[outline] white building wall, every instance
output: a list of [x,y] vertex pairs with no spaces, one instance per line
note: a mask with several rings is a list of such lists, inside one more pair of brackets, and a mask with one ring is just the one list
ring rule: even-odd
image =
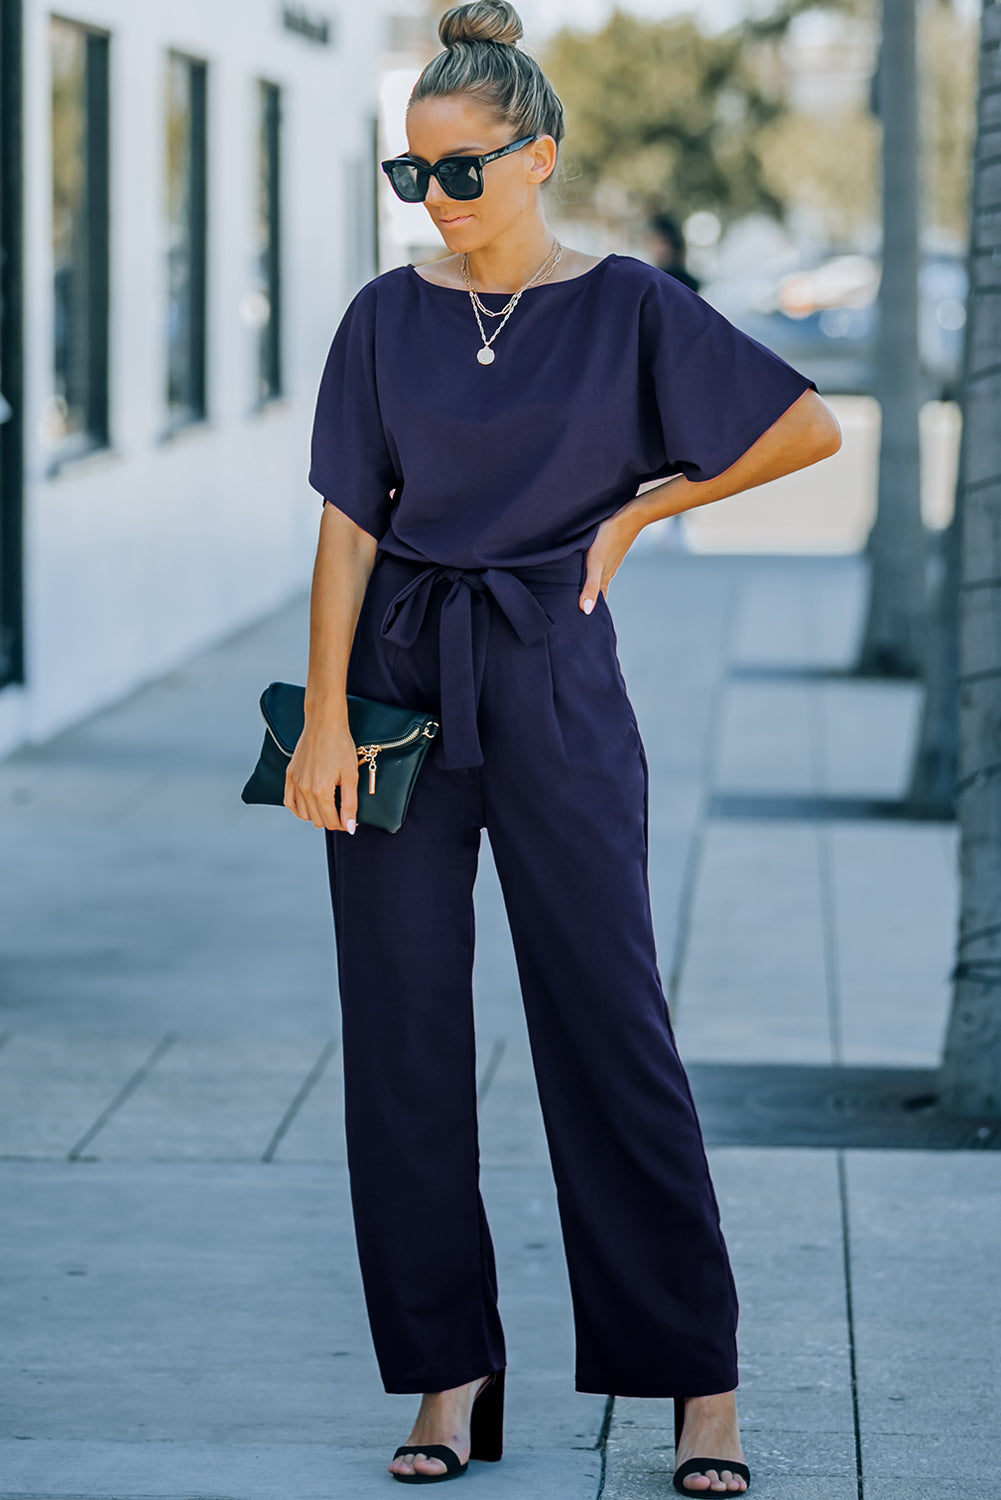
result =
[[[371,175],[370,118],[376,108],[379,8],[320,0],[313,10],[335,22],[333,46],[319,46],[281,27],[281,6],[268,0],[174,0],[169,5],[120,0],[65,0],[57,13],[110,32],[111,201],[110,450],[83,458],[49,478],[44,419],[53,388],[49,8],[32,0],[25,7],[25,504],[26,683],[0,691],[0,751],[40,741],[284,601],[309,580],[321,500],[307,485],[309,428],[325,351],[348,298],[376,269],[359,263],[356,215],[372,213],[350,188]],[[208,62],[208,203],[207,420],[164,440],[166,383],[165,66],[169,48]],[[252,285],[257,153],[256,83],[260,77],[282,86],[283,399],[255,410],[256,334],[241,318],[241,301]]]

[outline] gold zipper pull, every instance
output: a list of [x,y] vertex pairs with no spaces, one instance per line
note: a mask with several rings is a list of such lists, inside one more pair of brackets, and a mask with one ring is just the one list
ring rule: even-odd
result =
[[360,747],[358,751],[359,759],[359,768],[367,763],[369,772],[368,781],[368,793],[374,796],[376,783],[376,760],[382,745]]

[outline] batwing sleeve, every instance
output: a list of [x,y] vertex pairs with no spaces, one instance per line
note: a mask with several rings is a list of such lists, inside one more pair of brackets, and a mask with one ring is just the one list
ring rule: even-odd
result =
[[394,501],[389,492],[398,486],[397,468],[381,415],[376,377],[375,352],[376,295],[370,283],[360,289],[346,309],[331,342],[319,384],[311,437],[308,482],[316,491],[378,540],[386,533]]
[[697,294],[666,273],[660,271],[645,290],[641,301],[640,324],[641,374],[650,403],[650,417],[662,442],[663,461],[651,479],[680,473],[695,483],[714,478],[733,465],[807,389],[816,389],[815,383],[750,335],[745,334]]

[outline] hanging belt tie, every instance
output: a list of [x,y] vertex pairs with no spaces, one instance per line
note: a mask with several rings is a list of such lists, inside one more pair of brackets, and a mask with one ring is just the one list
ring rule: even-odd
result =
[[472,768],[484,764],[476,720],[486,658],[489,600],[491,596],[523,644],[532,645],[548,633],[554,622],[515,571],[499,567],[475,570],[435,564],[423,569],[393,597],[385,611],[381,625],[381,636],[399,647],[412,648],[424,622],[432,588],[441,579],[452,585],[441,604],[439,623],[440,672],[443,766],[446,770]]

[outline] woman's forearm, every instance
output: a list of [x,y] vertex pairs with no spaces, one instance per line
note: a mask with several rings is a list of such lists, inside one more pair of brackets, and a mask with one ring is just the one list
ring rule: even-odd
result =
[[810,465],[837,452],[841,445],[841,431],[833,412],[816,392],[808,390],[732,465],[720,475],[702,482],[693,482],[681,475],[675,476],[635,497],[628,507],[639,529],[653,521],[683,512],[767,482]]
[[348,663],[358,619],[377,550],[377,541],[330,503],[323,507],[310,599],[310,643],[305,705],[306,721],[310,727],[341,729],[347,728],[346,683]]

